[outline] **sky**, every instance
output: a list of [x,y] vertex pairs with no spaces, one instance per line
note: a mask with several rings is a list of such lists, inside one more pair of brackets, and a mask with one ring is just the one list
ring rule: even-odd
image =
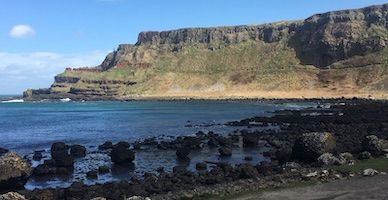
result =
[[49,87],[52,83],[55,75],[62,72],[67,67],[95,66],[102,62],[107,53],[117,48],[120,43],[136,43],[138,32],[154,30],[160,31],[188,27],[203,27],[250,24],[258,24],[278,21],[304,19],[314,14],[336,10],[358,8],[373,5],[388,3],[388,0],[326,0],[322,1],[304,0],[195,0],[188,1],[178,0],[42,0],[0,0],[0,94],[21,94],[26,88],[40,88]]

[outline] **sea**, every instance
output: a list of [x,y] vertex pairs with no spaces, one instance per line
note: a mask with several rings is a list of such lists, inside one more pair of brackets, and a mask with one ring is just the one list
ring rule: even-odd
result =
[[[245,127],[230,127],[223,125],[227,122],[257,116],[270,116],[275,111],[287,109],[299,109],[314,106],[314,104],[305,102],[295,103],[280,103],[261,101],[209,101],[201,100],[179,101],[107,101],[63,102],[43,101],[35,102],[9,101],[20,98],[14,95],[0,96],[0,147],[10,149],[30,159],[34,151],[43,150],[48,159],[50,146],[54,142],[60,141],[70,144],[80,144],[86,146],[91,155],[76,162],[74,174],[70,178],[62,179],[39,180],[31,179],[25,186],[29,189],[51,187],[66,187],[75,181],[82,180],[88,184],[102,183],[117,180],[129,179],[134,175],[155,170],[159,167],[165,167],[168,171],[178,164],[175,158],[175,152],[148,150],[138,153],[134,162],[135,167],[128,169],[112,169],[112,173],[101,176],[96,180],[86,180],[85,171],[93,170],[102,165],[111,165],[108,155],[98,153],[97,146],[107,141],[117,142],[122,141],[133,142],[141,139],[153,137],[162,138],[191,135],[199,131],[207,132],[211,131],[221,134],[226,134]],[[232,163],[240,163],[243,157],[248,155],[253,157],[252,163],[256,163],[266,159],[257,150],[237,149],[233,156],[224,161]],[[219,161],[216,150],[205,149],[201,152],[192,152],[192,160],[188,164],[188,168],[194,168],[196,162],[205,160],[214,161]],[[41,162],[32,161],[33,167]]]

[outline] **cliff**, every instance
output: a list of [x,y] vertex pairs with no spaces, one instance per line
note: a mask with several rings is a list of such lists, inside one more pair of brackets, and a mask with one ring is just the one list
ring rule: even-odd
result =
[[359,9],[337,11],[314,15],[302,21],[281,22],[259,25],[254,25],[207,28],[188,28],[161,32],[153,31],[139,33],[137,44],[121,44],[114,52],[110,53],[100,65],[94,68],[66,69],[65,72],[55,77],[55,81],[49,89],[27,90],[24,95],[26,99],[53,98],[98,99],[125,99],[154,97],[159,98],[229,98],[252,97],[310,97],[371,96],[385,99],[388,87],[388,4]]

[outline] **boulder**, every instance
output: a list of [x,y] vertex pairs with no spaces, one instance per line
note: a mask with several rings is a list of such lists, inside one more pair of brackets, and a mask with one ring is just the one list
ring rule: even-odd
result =
[[58,167],[73,168],[74,166],[74,161],[73,157],[69,154],[68,147],[65,143],[61,142],[55,142],[57,143],[53,143],[51,147],[51,156],[52,158],[55,162],[55,166]]
[[220,156],[227,157],[231,156],[232,154],[232,149],[231,149],[227,147],[222,147],[218,149],[218,150],[220,154]]
[[75,157],[76,158],[85,157],[86,155],[86,148],[84,146],[80,145],[72,145],[70,148],[70,152],[71,156]]
[[135,155],[134,151],[130,150],[127,145],[115,145],[112,150],[111,153],[111,161],[116,164],[130,164],[135,159]]
[[325,166],[340,165],[341,163],[341,161],[336,157],[332,154],[330,153],[325,153],[320,156],[319,156],[317,160],[318,160],[318,164],[322,165],[320,166]]
[[358,157],[360,160],[364,160],[372,158],[371,157],[371,153],[367,151],[364,151],[360,153]]
[[176,155],[179,160],[188,160],[191,159],[187,156],[190,154],[191,150],[188,148],[182,147],[184,148],[180,148],[176,150]]
[[349,164],[354,163],[354,159],[352,154],[348,152],[343,152],[345,153],[341,153],[339,156],[339,159],[342,165],[343,164]]
[[369,168],[364,170],[363,171],[363,176],[371,176],[379,174],[379,172],[378,171],[374,169]]
[[26,183],[28,178],[32,173],[32,169],[29,163],[27,162],[21,157],[14,152],[9,152],[0,157],[0,188],[3,189],[8,189],[23,188],[25,183]]
[[255,167],[248,164],[243,164],[239,166],[240,170],[240,178],[247,179],[251,179],[259,177],[259,174],[256,168]]
[[113,147],[113,143],[109,141],[104,142],[101,146],[100,144],[98,147],[98,149],[101,150],[106,150],[114,148]]
[[0,146],[0,156],[4,154],[9,152],[9,150],[8,149],[2,148]]
[[369,135],[365,137],[362,143],[363,150],[366,151],[370,152],[373,156],[374,155],[378,156],[383,154],[384,150],[384,149],[388,148],[388,143],[386,140],[380,139],[375,135]]
[[324,132],[312,132],[310,133],[306,133],[296,140],[292,150],[292,154],[293,158],[297,159],[304,162],[316,162],[318,157],[325,153],[331,152],[335,149],[336,145],[336,141],[334,136],[332,133]]
[[22,195],[18,193],[14,192],[7,192],[9,193],[1,194],[0,196],[0,200],[26,200],[26,198]]

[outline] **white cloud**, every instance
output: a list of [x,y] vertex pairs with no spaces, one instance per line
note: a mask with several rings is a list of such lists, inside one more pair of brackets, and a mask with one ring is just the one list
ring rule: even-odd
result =
[[40,88],[49,87],[53,82],[54,76],[64,71],[65,67],[76,67],[95,66],[101,63],[109,51],[91,51],[93,52],[74,54],[62,54],[51,52],[41,52],[19,53],[0,52],[0,94],[17,94],[28,88]]
[[18,39],[22,38],[26,38],[31,37],[35,35],[35,30],[31,27],[28,25],[16,25],[12,27],[9,33],[9,36],[13,38],[18,38]]

